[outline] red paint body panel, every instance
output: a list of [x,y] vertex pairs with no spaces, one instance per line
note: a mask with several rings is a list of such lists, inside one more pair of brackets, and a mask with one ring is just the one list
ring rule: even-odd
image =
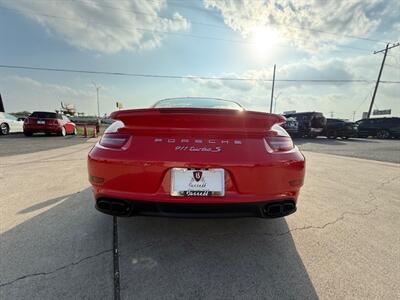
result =
[[[101,183],[92,182],[95,199],[105,197],[128,200],[176,203],[247,203],[277,201],[290,198],[296,201],[305,175],[305,159],[296,146],[290,150],[274,152],[268,144],[268,137],[280,136],[272,129],[274,124],[281,124],[286,120],[281,116],[256,112],[215,109],[154,109],[119,111],[111,116],[124,122],[113,126],[104,136],[123,135],[128,139],[121,149],[113,149],[103,146],[99,142],[90,152],[88,158],[88,171],[90,177],[102,178]],[[225,196],[188,196],[178,197],[170,195],[171,175],[171,168],[223,168],[225,172]]]

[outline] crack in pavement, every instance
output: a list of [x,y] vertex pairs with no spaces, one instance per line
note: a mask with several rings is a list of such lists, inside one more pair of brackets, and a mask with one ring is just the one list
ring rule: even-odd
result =
[[302,227],[297,227],[284,232],[283,233],[273,234],[264,233],[263,235],[274,236],[282,236],[291,233],[295,231],[300,231],[312,229],[320,229],[322,230],[331,225],[333,225],[340,221],[344,220],[345,216],[348,215],[368,216],[374,212],[378,209],[378,208],[377,204],[374,208],[365,213],[345,212],[341,214],[338,218],[333,221],[323,224],[325,225],[319,226],[315,226],[311,225]]
[[[276,234],[272,234],[264,233],[264,235],[275,236],[282,236],[290,233],[295,231],[299,231],[311,229],[320,229],[322,230],[331,225],[333,225],[340,221],[344,220],[344,219],[346,215],[350,215],[367,216],[378,210],[378,205],[375,204],[373,208],[368,211],[364,213],[350,212],[348,211],[344,212],[337,218],[334,221],[328,222],[321,226],[315,226],[311,225],[302,227],[294,228],[282,233]],[[369,204],[374,201],[378,200],[374,193],[373,194],[373,190],[376,191],[382,188],[386,185],[391,183],[400,178],[400,176],[394,176],[396,177],[389,178],[382,182],[376,187],[375,187],[368,191],[368,194],[370,199],[363,202],[366,204]]]
[[25,275],[8,282],[0,284],[0,288],[10,285],[20,280],[32,277],[41,276],[45,276],[58,272],[67,268],[73,266],[77,265],[85,261],[102,255],[113,251],[113,249],[107,249],[109,250],[105,250],[93,255],[85,257],[77,261],[60,267],[52,271],[48,272],[42,272]]

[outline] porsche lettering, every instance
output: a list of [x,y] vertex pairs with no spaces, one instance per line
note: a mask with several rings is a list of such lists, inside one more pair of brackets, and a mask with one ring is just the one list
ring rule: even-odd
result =
[[226,140],[206,139],[190,139],[182,138],[184,139],[164,138],[155,138],[154,141],[156,143],[163,143],[174,144],[178,143],[187,144],[191,143],[198,144],[225,144],[242,145],[242,140]]

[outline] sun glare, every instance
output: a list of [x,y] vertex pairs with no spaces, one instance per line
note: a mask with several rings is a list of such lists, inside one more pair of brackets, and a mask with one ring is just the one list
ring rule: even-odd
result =
[[251,47],[258,55],[262,55],[263,56],[267,55],[270,50],[278,43],[279,39],[279,33],[275,30],[271,28],[263,26],[259,26],[257,27],[256,27],[252,30],[250,44],[251,42]]

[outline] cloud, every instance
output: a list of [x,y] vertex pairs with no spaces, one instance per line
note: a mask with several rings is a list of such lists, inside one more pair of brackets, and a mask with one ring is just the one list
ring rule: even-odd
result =
[[[214,89],[229,88],[234,90],[243,91],[243,92],[251,90],[254,86],[255,82],[254,81],[240,80],[237,74],[231,73],[221,74],[220,78],[228,78],[233,80],[228,80],[214,79],[212,78],[208,79],[198,78],[195,77],[182,80],[185,82],[192,82],[210,89]],[[238,78],[239,80],[235,80],[233,79]]]
[[309,0],[284,1],[244,0],[203,0],[206,8],[220,12],[223,17],[224,23],[247,38],[257,26],[275,27],[287,41],[310,51],[320,51],[322,47],[332,48],[332,44],[343,43],[348,43],[350,40],[336,35],[325,34],[321,31],[337,33],[350,36],[371,36],[383,22],[395,23],[395,18],[391,16],[393,8],[398,7],[398,3],[394,0],[381,1],[377,0],[331,1]]
[[[375,82],[366,84],[354,83],[325,83],[277,82],[275,86],[275,97],[277,97],[277,112],[293,110],[302,111],[321,111],[329,116],[333,111],[335,117],[352,118],[354,110],[357,118],[361,118],[361,113],[368,108]],[[350,58],[333,58],[326,60],[306,59],[293,63],[277,66],[277,79],[366,79],[374,81],[378,73],[382,57],[372,54],[367,56],[363,55]],[[260,81],[256,79],[271,79],[272,68],[261,68],[259,69],[250,69],[240,74],[231,75],[228,77],[245,78],[253,78],[253,81],[240,81],[235,83],[248,85],[243,89],[232,87],[233,81],[225,81],[216,79],[202,80],[191,80],[192,85],[191,96],[200,94],[206,96],[210,95],[227,99],[235,99],[248,109],[265,111],[269,110],[269,106],[271,90],[271,82]],[[386,84],[382,83],[378,91],[375,108],[392,108],[393,115],[400,115],[400,107],[399,102],[400,84]],[[400,81],[400,69],[385,67],[381,80]]]
[[188,20],[176,12],[168,17],[161,17],[160,13],[166,9],[166,1],[128,0],[117,1],[118,7],[110,4],[88,0],[76,1],[27,1],[17,0],[4,2],[0,1],[0,3],[18,11],[23,15],[47,28],[53,34],[76,48],[95,51],[101,53],[112,54],[123,50],[132,51],[150,49],[160,46],[167,33],[189,30],[190,26]]

